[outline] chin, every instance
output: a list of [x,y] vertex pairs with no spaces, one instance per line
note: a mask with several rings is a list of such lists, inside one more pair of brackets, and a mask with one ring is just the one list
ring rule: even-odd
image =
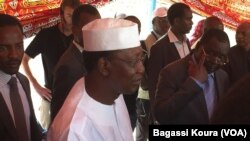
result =
[[0,69],[4,72],[4,73],[12,75],[18,73],[19,69],[19,65],[18,67],[16,66],[14,67],[5,67]]
[[14,70],[12,71],[6,71],[5,73],[9,74],[10,75],[17,74],[19,72]]
[[208,67],[207,70],[208,74],[211,73],[212,73],[218,70],[220,68],[216,66],[217,67]]
[[133,94],[138,90],[139,86],[135,86],[137,87],[132,87],[129,89],[128,89],[124,92],[122,93],[130,95]]

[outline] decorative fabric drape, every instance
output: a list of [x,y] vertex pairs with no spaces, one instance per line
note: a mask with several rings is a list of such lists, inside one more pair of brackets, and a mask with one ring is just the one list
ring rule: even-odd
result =
[[[46,27],[51,26],[59,22],[60,19],[59,14],[59,10],[60,4],[62,0],[0,0],[0,13],[3,13],[16,16],[21,22],[23,26],[25,37],[29,37],[40,30],[42,28]],[[84,3],[89,3],[97,6],[101,6],[110,1],[108,0],[79,0]]]
[[[181,2],[185,3],[191,7],[194,11],[203,16],[208,16],[213,15],[218,17],[228,26],[235,29],[238,25],[240,23],[244,21],[249,21],[250,23],[250,1],[248,0],[171,0],[177,2]],[[160,0],[166,2],[169,0]]]

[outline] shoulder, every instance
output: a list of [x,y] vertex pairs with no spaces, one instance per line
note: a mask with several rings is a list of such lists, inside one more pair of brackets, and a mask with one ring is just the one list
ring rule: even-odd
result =
[[56,25],[46,28],[41,29],[41,31],[37,33],[39,34],[37,35],[41,35],[39,36],[43,35],[45,36],[45,35],[49,36],[48,35],[54,34],[58,31],[59,31],[58,25]]
[[235,45],[236,46],[233,46],[230,48],[230,52],[231,51],[239,50],[241,48],[239,46]]
[[[74,84],[67,97],[61,109],[58,114],[59,115],[60,113],[62,116],[65,112],[69,111],[69,110],[73,112],[77,107],[83,95],[85,87],[84,78],[83,76],[82,78],[81,78]],[[58,117],[59,119],[60,117],[60,116]],[[55,117],[57,118],[57,116]]]
[[229,55],[237,54],[242,55],[241,53],[245,52],[244,51],[241,47],[236,45],[236,46],[231,47],[229,51]]
[[24,75],[22,73],[18,72],[16,75],[18,78],[19,79],[26,82],[26,83],[30,83],[29,82],[28,78]]
[[156,44],[161,44],[170,43],[170,41],[168,35],[169,34],[166,34],[164,35],[160,38],[157,40],[155,44],[158,45]]
[[167,34],[164,35],[160,38],[153,44],[151,49],[166,48],[164,47],[169,46],[170,40],[169,42],[169,38]]
[[188,67],[188,61],[191,59],[190,56],[186,56],[185,58],[179,59],[170,63],[164,67],[161,71],[161,75],[162,75],[166,76],[165,75],[173,77],[179,77],[181,75],[186,74],[185,72],[187,71]]
[[192,60],[191,59],[191,56],[189,55],[185,57],[174,61],[165,66],[165,68],[177,70],[176,69],[178,70],[181,69],[181,70],[187,67],[188,63],[188,61]]
[[150,33],[145,40],[146,41],[157,40],[152,33]]
[[55,25],[50,27],[44,28],[40,31],[47,32],[51,32],[57,30],[59,30],[58,25],[58,24]]
[[245,59],[246,52],[240,47],[238,46],[234,46],[230,48],[228,55],[230,60],[229,64],[233,64],[235,62],[240,63],[244,63],[241,61]]
[[222,79],[227,78],[228,78],[228,76],[227,72],[222,69],[219,69],[215,72],[219,75],[216,75],[220,77],[218,78],[224,78]]
[[73,48],[71,47],[69,47],[61,56],[59,60],[58,61],[57,65],[55,66],[64,66],[73,65],[72,62],[73,62],[72,58],[73,60],[73,53],[71,49]]
[[[83,78],[80,78],[75,84],[71,90],[62,107],[55,118],[51,126],[47,136],[48,141],[60,140],[64,140],[69,138],[70,134],[74,134],[78,132],[76,127],[78,127],[79,132],[80,130],[80,126],[81,128],[85,127],[81,124],[86,122],[87,118],[84,114],[84,113],[76,109],[81,99],[83,91],[83,87],[84,83]],[[81,120],[78,120],[79,116],[79,112],[81,112]]]

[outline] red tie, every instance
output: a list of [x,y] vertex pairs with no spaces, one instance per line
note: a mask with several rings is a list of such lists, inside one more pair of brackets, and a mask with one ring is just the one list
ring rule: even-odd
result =
[[28,133],[26,123],[24,110],[20,95],[18,89],[17,85],[17,81],[15,77],[12,77],[8,83],[10,87],[10,98],[14,115],[15,126],[17,131],[18,137],[20,140],[25,141],[29,141]]

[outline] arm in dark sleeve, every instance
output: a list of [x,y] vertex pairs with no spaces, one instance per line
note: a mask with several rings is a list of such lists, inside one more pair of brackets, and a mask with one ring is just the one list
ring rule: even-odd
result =
[[48,41],[46,41],[46,36],[44,30],[41,30],[35,37],[28,46],[25,51],[25,52],[29,57],[33,58],[37,56],[38,54],[42,53],[44,48],[45,48],[44,44]]
[[71,78],[70,73],[71,69],[65,66],[57,66],[59,67],[55,69],[53,80],[52,94],[51,107],[51,120],[52,122],[56,115],[58,113],[64,102],[71,88],[70,83],[71,85],[72,76]]
[[154,103],[155,95],[156,85],[157,83],[160,70],[163,68],[163,54],[160,47],[156,44],[154,44],[151,49],[150,51],[150,55],[147,66],[148,76],[148,84],[150,100],[150,104],[153,105]]

